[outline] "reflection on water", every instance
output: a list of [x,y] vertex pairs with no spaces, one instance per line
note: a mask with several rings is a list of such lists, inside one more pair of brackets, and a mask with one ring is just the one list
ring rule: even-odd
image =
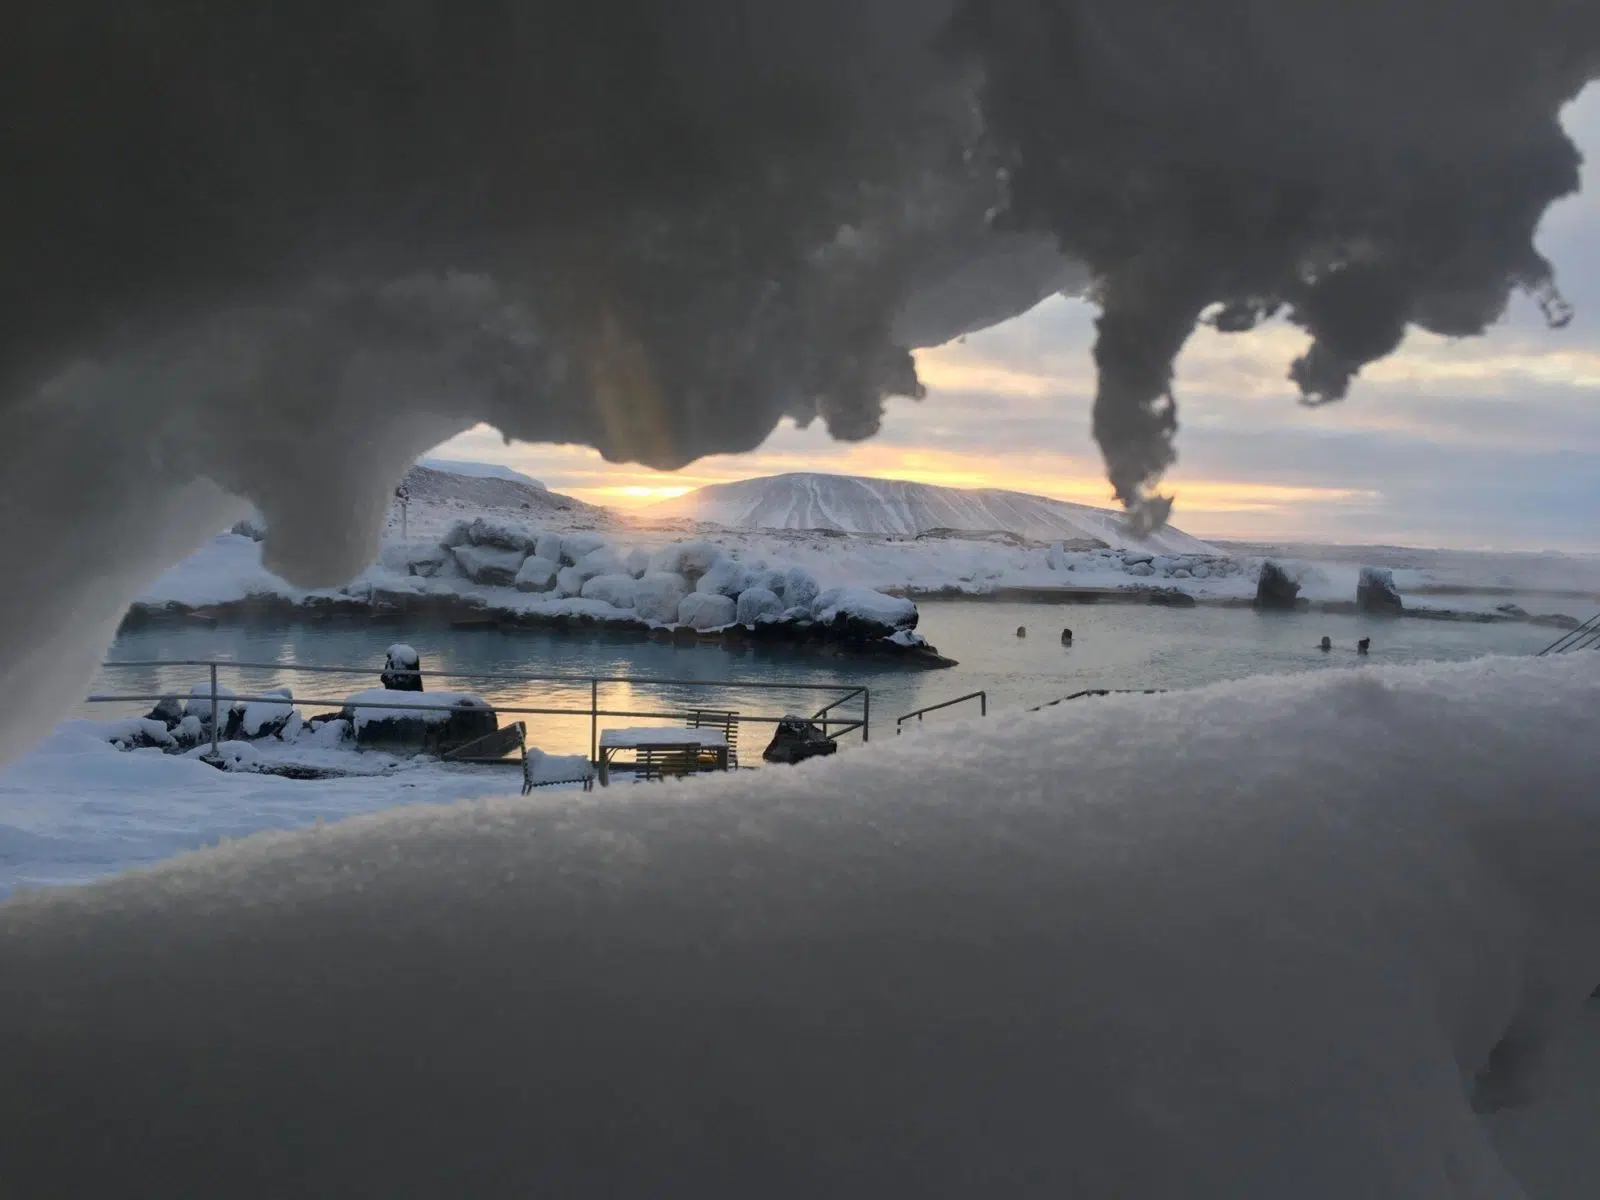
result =
[[[618,635],[577,636],[428,629],[407,633],[390,626],[146,629],[119,637],[110,659],[206,659],[357,667],[349,674],[311,675],[283,670],[219,672],[219,683],[241,694],[289,685],[298,697],[337,701],[350,692],[375,686],[387,645],[403,638],[421,652],[429,690],[470,690],[503,707],[582,709],[582,715],[527,714],[530,741],[553,753],[586,753],[590,742],[590,676],[633,676],[637,682],[596,685],[600,707],[630,713],[726,709],[775,718],[789,711],[812,713],[839,698],[841,686],[869,688],[874,736],[892,736],[895,716],[977,689],[990,692],[990,713],[1029,707],[1086,688],[1183,688],[1251,675],[1538,652],[1557,634],[1521,623],[1492,625],[1202,608],[1181,610],[1131,605],[1059,606],[964,602],[923,602],[921,630],[944,652],[960,660],[959,668],[930,672],[768,648],[731,652],[716,646],[676,647]],[[104,670],[94,686],[97,692],[183,692],[208,678],[204,667]],[[80,705],[74,714],[99,719],[139,712],[148,705]],[[746,727],[744,762],[759,761],[747,748],[766,742],[765,730]],[[1374,639],[1371,660],[1358,659],[1353,648],[1361,636]],[[637,717],[607,717],[599,726],[653,723]],[[928,721],[953,721],[973,711],[958,708]],[[794,691],[769,692],[751,684],[795,684]],[[490,682],[462,678],[481,673],[514,676]],[[1336,644],[1330,655],[1316,649],[1324,634]],[[1067,625],[1075,632],[1070,649],[1058,640]],[[653,679],[727,685],[707,689]]]

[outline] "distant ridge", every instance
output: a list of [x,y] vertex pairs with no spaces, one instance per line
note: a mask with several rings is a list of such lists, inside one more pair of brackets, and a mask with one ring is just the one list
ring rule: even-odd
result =
[[1121,512],[1002,489],[959,489],[906,481],[813,473],[791,473],[708,486],[649,507],[652,514],[698,520],[738,529],[819,529],[860,534],[911,536],[935,531],[1006,532],[1037,541],[1093,541],[1117,548],[1133,546],[1169,553],[1209,553],[1211,546],[1171,527],[1140,541],[1123,532]]
[[419,460],[418,466],[436,471],[473,478],[490,478],[506,480],[523,484],[542,490],[548,490],[544,483],[504,465],[460,460],[453,460],[428,457]]

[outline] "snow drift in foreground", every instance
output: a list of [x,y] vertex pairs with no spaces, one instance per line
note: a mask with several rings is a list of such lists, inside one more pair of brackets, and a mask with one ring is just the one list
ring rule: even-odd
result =
[[511,800],[397,812],[292,835],[265,835],[79,890],[18,896],[0,909],[0,1162],[23,1195],[230,1195],[1127,1196],[1398,1200],[1521,1197],[1472,1111],[1529,1099],[1600,976],[1600,821],[1591,730],[1600,690],[1589,661],[1490,661],[1464,666],[1254,680],[1186,694],[1125,698],[863,750],[796,769],[649,787],[649,796]]

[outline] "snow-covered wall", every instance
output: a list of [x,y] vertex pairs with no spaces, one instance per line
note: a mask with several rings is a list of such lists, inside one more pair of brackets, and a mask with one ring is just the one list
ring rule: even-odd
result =
[[94,886],[18,897],[0,910],[0,1162],[18,1195],[210,1196],[323,1195],[1058,1196],[1266,1200],[1513,1200],[1520,1197],[1473,1112],[1533,1096],[1600,973],[1600,840],[1592,730],[1600,686],[1587,661],[1546,660],[1244,681],[1195,693],[1105,700],[863,750],[788,770],[606,794],[399,811],[297,834],[257,837]]

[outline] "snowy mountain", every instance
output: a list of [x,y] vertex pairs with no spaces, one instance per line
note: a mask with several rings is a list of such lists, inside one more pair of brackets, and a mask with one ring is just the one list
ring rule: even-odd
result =
[[1140,542],[1123,532],[1121,512],[1000,489],[958,489],[905,481],[809,473],[794,473],[708,486],[650,507],[653,514],[687,518],[743,529],[824,529],[850,533],[910,536],[944,530],[970,532],[1004,531],[1039,541],[1096,542],[1118,548],[1135,545],[1167,553],[1215,553],[1208,545],[1171,527]]
[[451,460],[428,457],[419,460],[419,466],[436,471],[473,478],[494,478],[524,484],[540,490],[548,490],[544,483],[504,465],[456,460]]

